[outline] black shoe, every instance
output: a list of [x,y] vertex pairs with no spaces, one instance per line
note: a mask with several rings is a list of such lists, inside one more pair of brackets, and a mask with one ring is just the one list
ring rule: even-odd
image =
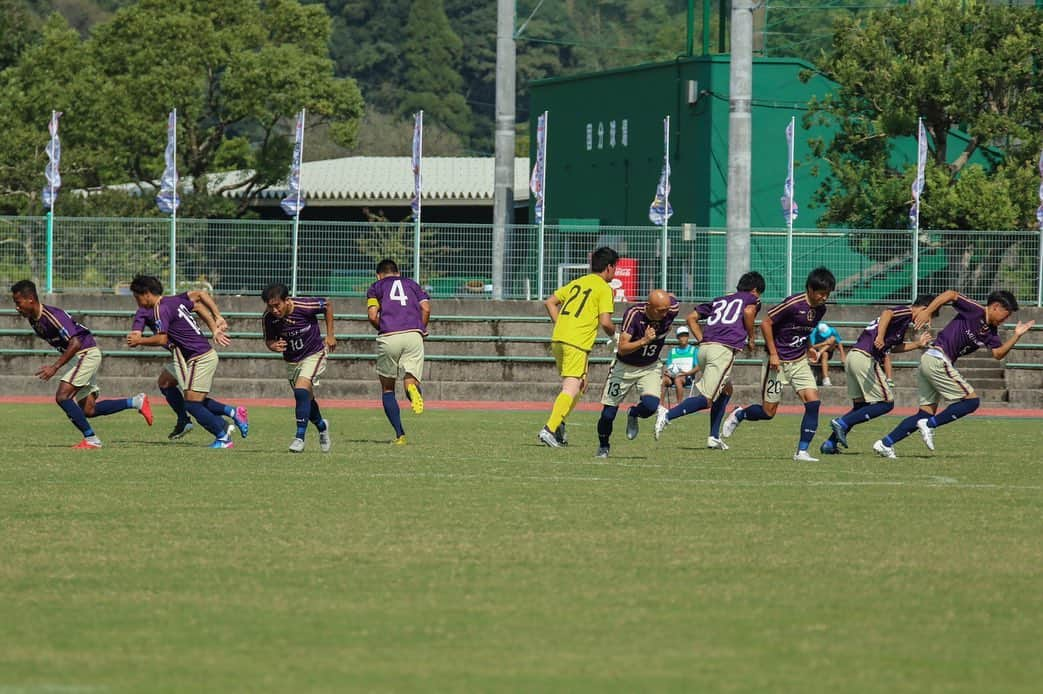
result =
[[189,421],[187,422],[178,422],[172,431],[168,436],[168,440],[176,440],[181,438],[190,432],[195,426]]
[[562,422],[554,432],[555,438],[562,447],[568,447],[568,441],[564,422]]

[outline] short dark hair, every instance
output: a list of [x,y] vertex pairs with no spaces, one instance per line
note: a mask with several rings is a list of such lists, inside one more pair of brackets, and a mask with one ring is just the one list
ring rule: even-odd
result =
[[[921,294],[916,297],[912,304],[913,307],[927,307],[933,302],[936,297],[934,294]],[[934,317],[939,316],[940,310],[936,310],[931,315]]]
[[17,282],[11,286],[11,294],[14,296],[29,296],[38,301],[39,298],[36,285],[31,280],[25,279]]
[[603,272],[608,266],[617,264],[620,255],[612,248],[605,246],[597,248],[591,255],[590,264],[591,272],[596,273]]
[[376,269],[376,274],[396,274],[400,272],[397,263],[393,260],[389,258],[385,258],[378,263]]
[[742,274],[735,289],[742,292],[750,292],[755,290],[759,293],[763,293],[765,289],[766,285],[764,277],[760,273],[753,271]]
[[133,294],[138,295],[149,293],[158,296],[163,296],[163,286],[159,279],[153,276],[137,275],[132,280],[130,284],[130,289]]
[[836,279],[832,272],[824,266],[821,266],[812,270],[809,274],[806,281],[806,289],[812,291],[822,291],[824,290],[832,292],[836,286]]
[[261,298],[266,303],[273,298],[278,298],[284,300],[288,297],[289,294],[288,289],[285,284],[276,282],[270,284],[262,290]]
[[1015,297],[1010,291],[1004,290],[998,290],[989,294],[985,305],[996,303],[1001,304],[1004,308],[1011,312],[1015,312],[1019,310],[1019,305]]

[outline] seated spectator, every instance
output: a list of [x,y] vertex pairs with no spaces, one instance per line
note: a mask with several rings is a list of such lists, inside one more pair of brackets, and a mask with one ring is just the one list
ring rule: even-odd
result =
[[685,397],[685,389],[690,387],[699,368],[697,361],[698,349],[697,345],[690,343],[690,332],[688,327],[682,326],[675,331],[680,344],[669,351],[663,376],[663,390],[661,399],[665,400],[668,387],[675,387],[676,402],[681,402]]
[[828,375],[828,363],[830,356],[837,353],[842,363],[846,357],[841,337],[835,328],[823,321],[816,326],[811,334],[810,339],[811,346],[817,353],[816,359],[820,367],[821,379],[821,386],[832,386],[831,380]]

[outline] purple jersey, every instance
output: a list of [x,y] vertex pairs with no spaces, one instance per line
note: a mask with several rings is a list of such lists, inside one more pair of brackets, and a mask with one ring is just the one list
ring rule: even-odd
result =
[[42,305],[42,311],[39,319],[28,318],[30,325],[36,334],[61,353],[65,352],[73,338],[79,338],[81,350],[96,346],[96,341],[89,329],[73,320],[64,310],[53,306]]
[[426,328],[423,323],[420,303],[430,300],[427,294],[414,280],[397,275],[389,275],[372,284],[367,291],[367,307],[376,306],[379,310],[379,326],[378,333],[382,335],[409,332],[419,332],[426,335]]
[[286,362],[298,362],[307,357],[323,351],[325,347],[322,333],[318,323],[317,316],[325,313],[327,302],[326,298],[310,298],[299,297],[291,299],[294,308],[284,317],[277,316],[268,310],[262,315],[265,340],[286,340],[286,349],[282,354]]
[[157,334],[166,334],[170,345],[179,350],[187,361],[208,352],[213,348],[198,326],[192,312],[195,305],[186,292],[178,295],[161,297],[152,310],[153,327]]
[[957,314],[939,333],[933,343],[933,347],[942,351],[952,364],[960,357],[973,352],[982,347],[997,348],[1004,344],[998,335],[997,328],[987,323],[985,307],[959,294],[957,299],[951,303]]
[[671,297],[671,305],[662,319],[658,320],[650,320],[646,314],[647,302],[637,303],[632,306],[624,313],[620,329],[621,333],[629,334],[632,340],[643,340],[647,326],[653,327],[656,332],[655,340],[626,355],[618,355],[616,359],[626,364],[636,366],[647,366],[659,361],[661,352],[672,324],[681,308],[675,297]]
[[705,319],[705,326],[702,343],[716,343],[738,350],[744,349],[747,343],[748,335],[744,321],[745,308],[751,305],[755,306],[758,313],[760,309],[760,299],[750,292],[740,291],[732,294],[716,298],[711,302],[700,304],[695,309],[700,318]]
[[876,362],[883,363],[886,355],[895,347],[904,343],[907,330],[912,322],[912,309],[908,306],[894,306],[889,309],[892,315],[883,339],[884,345],[882,349],[877,349],[875,343],[878,333],[879,319],[873,320],[861,333],[852,348],[869,354]]
[[780,361],[794,361],[801,358],[807,353],[809,336],[826,312],[825,304],[815,307],[811,307],[804,292],[786,298],[779,304],[769,310],[768,315],[772,322],[774,342]]

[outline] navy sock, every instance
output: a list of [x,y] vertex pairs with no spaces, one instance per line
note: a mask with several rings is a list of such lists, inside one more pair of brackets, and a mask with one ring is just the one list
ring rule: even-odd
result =
[[853,427],[889,413],[894,407],[894,403],[886,401],[871,403],[863,403],[842,416],[840,420],[844,423],[846,430],[850,431]]
[[687,398],[676,406],[670,409],[667,415],[667,420],[671,421],[679,417],[699,411],[706,408],[709,404],[706,398],[702,395]]
[[205,429],[218,438],[226,437],[227,431],[224,420],[209,409],[205,402],[185,402],[186,409]]
[[725,415],[727,405],[731,397],[730,393],[721,393],[711,406],[710,415],[710,435],[716,438],[720,438],[720,428]]
[[628,412],[629,416],[635,416],[639,418],[646,418],[650,417],[656,413],[659,405],[659,398],[649,395],[642,395],[638,403],[631,407]]
[[941,412],[928,419],[928,426],[932,428],[936,428],[943,425],[952,423],[958,419],[970,414],[979,408],[980,402],[980,398],[971,398],[955,402]]
[[307,389],[301,388],[294,388],[293,391],[295,402],[296,437],[303,439],[305,436],[311,408],[311,394]]
[[224,404],[209,397],[206,397],[203,402],[208,411],[216,415],[221,415],[230,417],[234,417],[235,409],[234,407]]
[[599,439],[599,445],[603,447],[608,447],[611,434],[613,430],[613,423],[618,411],[618,406],[604,406],[597,424],[597,431]]
[[316,399],[312,398],[310,404],[309,420],[313,423],[320,432],[326,430],[326,426],[318,404]]
[[745,420],[752,421],[771,420],[774,416],[767,413],[760,404],[754,404],[740,410],[737,415],[737,419],[741,421]]
[[397,437],[404,436],[404,430],[402,426],[400,409],[394,391],[382,392],[382,402],[385,414],[390,423],[394,429]]
[[93,416],[104,416],[116,413],[124,410],[133,408],[133,398],[120,398],[118,399],[110,399],[96,402]]
[[923,410],[918,410],[916,413],[904,419],[896,426],[892,432],[884,437],[882,441],[885,445],[890,447],[908,436],[917,429],[917,422],[921,419],[929,418],[931,415]]
[[160,388],[160,390],[167,402],[176,415],[179,424],[187,423],[189,419],[185,406],[183,395],[179,388],[175,386]]
[[89,437],[95,435],[93,430],[89,424],[85,415],[81,407],[72,397],[58,402],[59,407],[63,410],[75,426],[80,430],[84,437]]
[[807,450],[817,431],[819,412],[821,401],[812,401],[804,404],[805,411],[802,419],[801,426],[800,440],[798,446],[799,450]]

